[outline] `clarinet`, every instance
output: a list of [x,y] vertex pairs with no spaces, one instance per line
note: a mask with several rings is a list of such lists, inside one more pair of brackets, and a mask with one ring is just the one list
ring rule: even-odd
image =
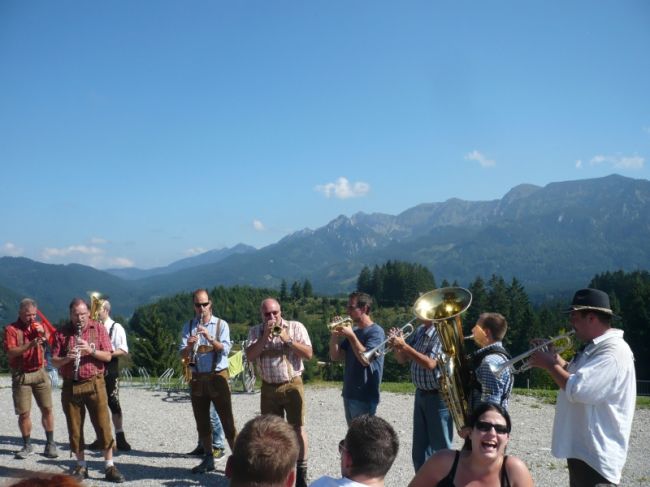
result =
[[80,366],[81,352],[78,344],[80,343],[82,332],[82,323],[78,321],[76,332],[76,342],[77,344],[76,349],[76,353],[74,363],[74,382],[78,381],[79,377],[79,370]]

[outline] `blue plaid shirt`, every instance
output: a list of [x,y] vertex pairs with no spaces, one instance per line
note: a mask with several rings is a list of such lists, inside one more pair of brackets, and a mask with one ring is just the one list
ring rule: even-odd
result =
[[[438,355],[442,353],[442,345],[437,332],[433,325],[428,328],[424,325],[420,325],[414,333],[407,338],[406,342],[416,351],[436,360]],[[437,367],[432,370],[421,366],[415,360],[411,360],[411,373],[412,381],[418,389],[429,390],[437,390],[439,387],[438,383],[439,371]]]
[[[510,370],[506,370],[500,377],[496,377],[494,373],[490,370],[490,364],[495,365],[499,365],[507,361],[506,357],[499,353],[493,353],[484,357],[480,365],[476,368],[475,373],[476,380],[480,383],[482,390],[473,389],[471,395],[471,401],[470,408],[472,409],[477,406],[480,402],[492,402],[500,405],[508,410],[508,402],[513,386],[513,378]],[[477,350],[476,354],[495,347],[503,347],[502,342],[499,341]]]

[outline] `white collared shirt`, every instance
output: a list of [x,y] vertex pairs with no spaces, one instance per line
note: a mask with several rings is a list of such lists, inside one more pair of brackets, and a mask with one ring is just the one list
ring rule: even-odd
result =
[[636,400],[636,379],[633,354],[628,345],[623,339],[623,330],[612,329],[595,339],[570,363],[568,370],[570,375],[565,388],[558,395],[553,431],[552,454],[559,458],[575,458],[584,461],[611,482],[618,484],[625,464]]
[[[116,322],[109,317],[104,324],[106,331],[109,336],[114,350],[122,349],[126,354],[128,352],[128,347],[125,330],[122,325]],[[113,328],[113,334],[110,333],[112,326]],[[113,324],[115,324],[114,328]]]

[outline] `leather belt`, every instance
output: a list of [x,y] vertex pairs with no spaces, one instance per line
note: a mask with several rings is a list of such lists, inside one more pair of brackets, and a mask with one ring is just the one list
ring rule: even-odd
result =
[[439,390],[437,389],[429,390],[419,389],[418,387],[418,390],[421,394],[426,395],[434,395],[439,393]]

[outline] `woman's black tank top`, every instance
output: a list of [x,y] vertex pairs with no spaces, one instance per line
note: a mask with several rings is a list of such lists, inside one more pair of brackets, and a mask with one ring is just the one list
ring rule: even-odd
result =
[[[453,482],[459,460],[460,452],[456,451],[454,462],[450,471],[447,476],[439,481],[436,487],[455,487]],[[501,487],[510,487],[509,479],[507,475],[506,466],[507,456],[505,456],[503,462],[501,470],[500,481]]]

